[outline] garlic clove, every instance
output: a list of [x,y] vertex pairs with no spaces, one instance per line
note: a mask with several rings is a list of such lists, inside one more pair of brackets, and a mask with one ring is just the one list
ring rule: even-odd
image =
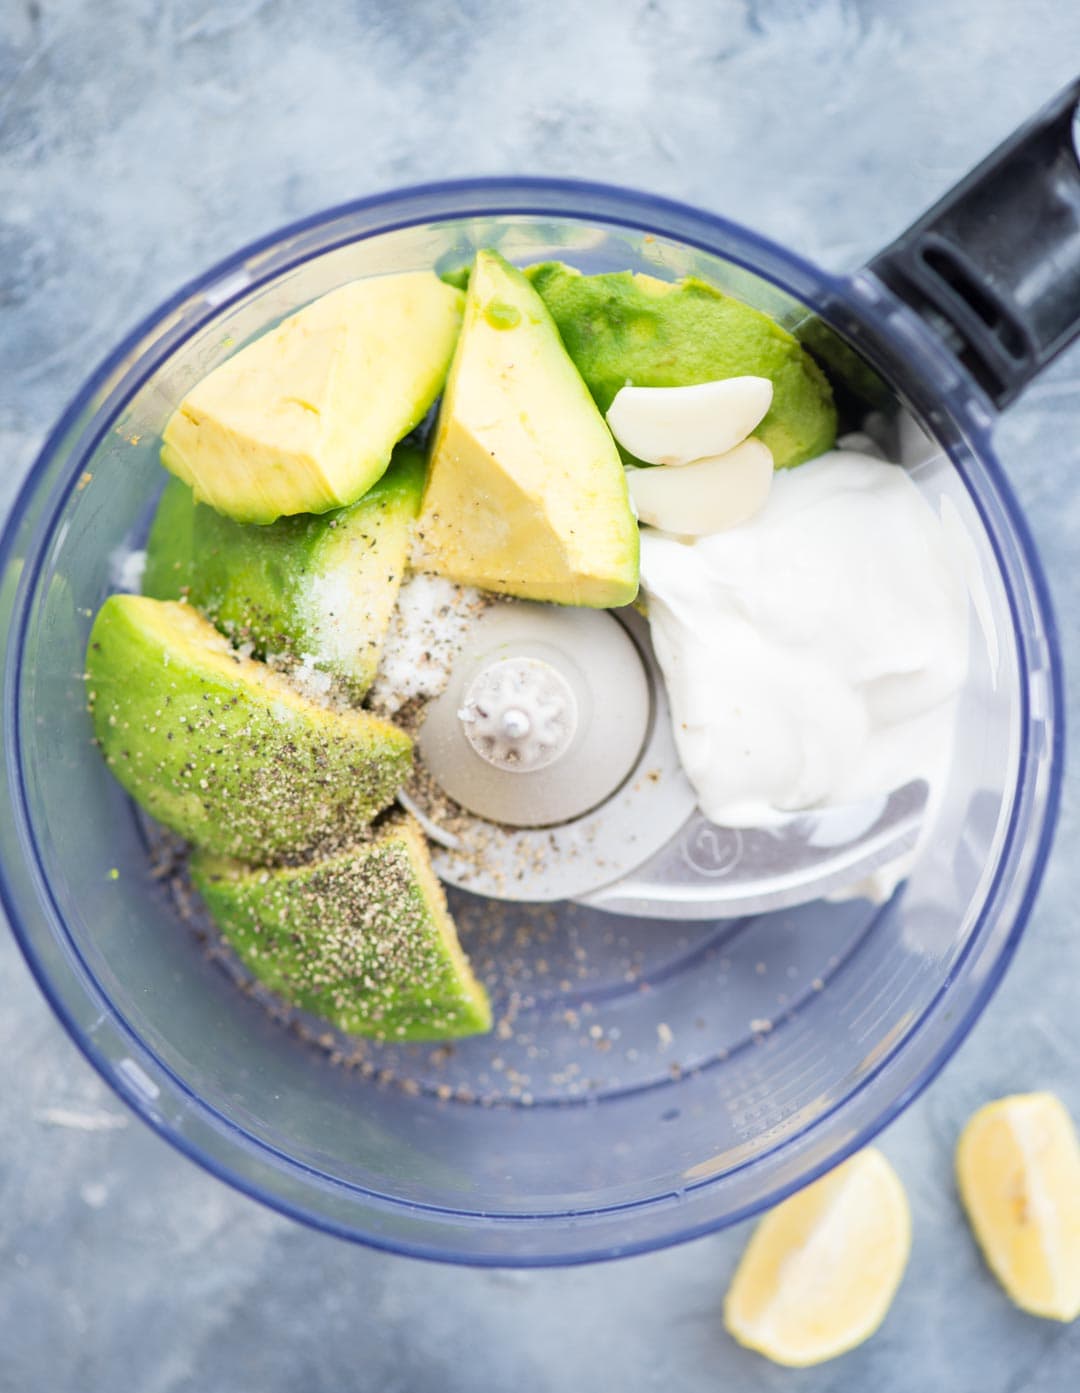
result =
[[680,465],[729,452],[754,430],[769,410],[774,390],[768,377],[742,376],[682,387],[623,387],[618,391],[607,413],[607,423],[618,443],[637,458],[653,464]]
[[773,458],[770,449],[756,439],[749,439],[727,452],[675,468],[631,468],[626,471],[630,493],[639,520],[666,532],[686,536],[701,536],[729,529],[752,518],[767,501],[773,474]]

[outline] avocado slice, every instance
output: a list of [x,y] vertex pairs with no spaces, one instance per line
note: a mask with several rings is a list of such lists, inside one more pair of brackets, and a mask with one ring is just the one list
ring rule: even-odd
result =
[[526,273],[550,310],[568,351],[602,412],[606,413],[619,389],[626,385],[650,387],[684,386],[744,375],[770,378],[774,390],[770,410],[753,434],[771,450],[776,468],[794,466],[831,448],[836,437],[836,413],[829,383],[821,370],[793,336],[765,314],[693,277],[674,283],[628,272],[585,275],[561,262],[548,262],[528,268]]
[[230,357],[187,393],[165,427],[161,462],[194,489],[197,499],[240,521],[267,524],[284,515],[324,512],[357,501],[387,469],[393,445],[418,424],[442,389],[461,323],[464,295],[430,271],[367,278],[346,284],[314,301]]
[[367,840],[311,864],[263,871],[199,851],[189,863],[193,881],[227,941],[255,977],[289,1003],[313,1013],[349,1034],[401,1040],[428,1040],[466,1036],[491,1030],[491,1011],[485,991],[469,968],[418,825],[404,813],[387,817]]
[[319,848],[350,843],[392,799],[410,769],[411,741],[401,730],[363,711],[331,709],[303,695],[263,663],[239,656],[220,633],[189,605],[118,593],[105,601],[92,627],[87,654],[87,687],[97,740],[116,778],[153,817],[200,847],[261,863],[285,860]]
[[460,583],[527,599],[596,607],[629,604],[638,589],[638,534],[617,447],[562,343],[548,310],[524,276],[494,251],[480,251],[470,277],[463,328],[444,395],[432,449],[414,564]]
[[289,665],[303,661],[339,680],[350,699],[360,700],[372,682],[405,567],[426,474],[424,455],[416,446],[398,445],[389,469],[355,505],[320,515],[298,515],[264,526],[236,522],[195,501],[191,488],[178,479],[169,480],[151,527],[142,593],[161,600],[186,598],[237,644],[250,644],[257,656],[275,655]]

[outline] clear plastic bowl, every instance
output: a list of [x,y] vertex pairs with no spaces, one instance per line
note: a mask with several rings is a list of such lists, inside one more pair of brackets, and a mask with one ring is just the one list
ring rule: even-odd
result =
[[[1044,582],[1023,521],[989,446],[990,412],[929,333],[870,276],[832,279],[743,229],[688,208],[618,190],[556,181],[484,181],[409,190],[339,208],[268,239],[214,268],[142,324],[93,375],[50,437],[12,512],[2,549],[4,799],[0,826],[3,904],[39,983],[80,1048],[108,1082],[156,1130],[213,1173],[284,1212],[340,1235],[404,1253],[462,1262],[523,1265],[582,1261],[649,1249],[711,1231],[763,1209],[866,1142],[931,1080],[982,1010],[1014,950],[1048,852],[1062,763],[1059,655]],[[668,276],[697,273],[795,326],[816,314],[856,352],[826,345],[832,376],[865,397],[868,361],[941,446],[913,474],[936,506],[947,496],[977,553],[985,589],[952,775],[926,856],[888,906],[819,904],[750,921],[683,924],[621,919],[567,904],[541,910],[455,899],[467,947],[493,979],[500,1031],[455,1047],[370,1047],[349,1064],[338,1041],[312,1039],[240,991],[150,867],[145,826],[92,747],[81,673],[91,616],[116,580],[117,557],[141,536],[161,481],[155,438],[182,393],[238,343],[304,302],[354,276],[464,263],[472,249],[491,244],[518,262],[564,257],[586,270],[633,268]]]

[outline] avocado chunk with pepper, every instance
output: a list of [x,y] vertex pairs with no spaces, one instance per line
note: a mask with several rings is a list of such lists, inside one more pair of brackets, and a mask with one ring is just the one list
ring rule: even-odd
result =
[[267,665],[240,655],[191,605],[117,593],[104,603],[92,627],[86,661],[87,687],[95,734],[110,768],[127,791],[153,817],[199,847],[258,863],[277,862],[353,841],[392,800],[411,768],[411,741],[404,732],[366,712],[325,706],[298,691]]
[[463,952],[440,885],[432,869],[423,835],[411,817],[392,813],[361,843],[309,864],[262,871],[200,851],[191,860],[192,879],[227,942],[254,976],[288,1003],[319,1016],[348,1034],[395,1040],[433,1040],[484,1033],[491,1028],[491,1007]]

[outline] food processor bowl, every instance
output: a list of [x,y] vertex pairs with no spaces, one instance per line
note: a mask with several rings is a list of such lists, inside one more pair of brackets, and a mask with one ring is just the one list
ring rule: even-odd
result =
[[[982,1010],[1014,951],[1047,857],[1061,774],[1061,671],[1047,591],[1027,529],[992,450],[989,400],[925,321],[871,273],[836,279],[725,219],[633,192],[566,181],[500,180],[426,186],[359,201],[298,224],[220,263],[142,323],[93,375],[49,438],[12,511],[2,550],[4,788],[0,821],[3,905],[41,987],[85,1056],[144,1120],[209,1171],[279,1210],[333,1233],[399,1252],[465,1263],[535,1265],[612,1257],[689,1239],[763,1210],[865,1143],[932,1079]],[[973,579],[972,659],[951,771],[923,856],[890,902],[823,902],[739,920],[656,921],[573,903],[505,904],[455,890],[451,902],[466,948],[493,991],[495,1033],[445,1046],[355,1044],[236,985],[236,969],[174,874],[171,857],[113,779],[92,742],[82,674],[89,625],[131,548],[140,544],[163,479],[157,456],[162,425],[185,391],[237,346],[307,301],[356,276],[462,266],[475,249],[494,246],[519,265],[558,257],[587,272],[630,269],[664,277],[699,276],[778,318],[822,357],[850,420],[870,409],[891,430],[903,411],[926,433],[912,477],[963,547]],[[705,836],[683,850],[699,874],[723,876],[723,857]]]

